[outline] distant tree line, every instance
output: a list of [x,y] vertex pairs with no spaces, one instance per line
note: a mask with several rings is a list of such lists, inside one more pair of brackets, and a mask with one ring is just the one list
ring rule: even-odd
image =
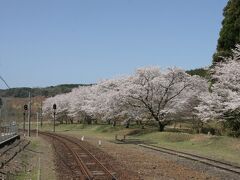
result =
[[58,94],[69,93],[74,88],[76,88],[80,86],[89,86],[92,84],[63,84],[61,85],[53,86],[42,88],[30,88],[26,87],[18,88],[12,88],[4,90],[0,90],[0,97],[12,97],[25,98],[29,96],[29,92],[31,92],[31,94],[33,97],[38,96],[50,97],[54,96]]
[[186,73],[187,73],[193,76],[193,75],[197,75],[204,78],[209,79],[209,69],[203,68],[196,68],[198,69],[194,69],[186,71]]

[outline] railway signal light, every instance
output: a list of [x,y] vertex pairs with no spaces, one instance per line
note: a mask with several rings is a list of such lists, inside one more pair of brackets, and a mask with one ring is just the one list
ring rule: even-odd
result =
[[53,104],[53,109],[56,110],[57,108],[56,104]]
[[24,106],[24,110],[27,111],[28,109],[28,105],[25,104]]
[[54,124],[53,131],[54,133],[55,131],[55,125],[56,113],[57,105],[55,104],[53,104],[53,109],[54,113],[53,114],[54,119],[54,123],[53,126]]
[[28,105],[26,103],[23,108],[24,108],[23,117],[23,126],[24,136],[25,134],[25,125],[26,117],[26,113],[28,109]]

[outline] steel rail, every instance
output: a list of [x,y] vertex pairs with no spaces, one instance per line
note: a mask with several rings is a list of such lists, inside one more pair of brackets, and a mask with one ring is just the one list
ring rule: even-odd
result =
[[117,180],[117,179],[102,163],[89,151],[84,147],[78,143],[64,136],[62,136],[58,134],[54,134],[46,132],[40,132],[40,134],[47,135],[57,139],[62,142],[69,151],[73,154],[75,158],[78,162],[77,162],[81,168],[81,172],[90,180],[94,179],[94,177],[93,175],[82,160],[77,153],[70,148],[62,139],[75,145],[81,149],[89,155],[104,171],[112,180]]
[[57,135],[58,136],[67,140],[71,142],[76,145],[82,149],[92,157],[103,169],[108,175],[112,177],[112,180],[117,180],[115,176],[100,162],[91,152],[81,145],[75,142],[68,138],[63,136]]
[[[67,168],[68,166],[68,168],[71,172],[77,176],[76,172],[74,172],[64,159],[65,158],[62,158],[60,153],[58,152],[56,147],[53,141],[53,147],[55,151],[60,158],[63,163]],[[53,136],[52,138],[54,139]],[[47,135],[46,134],[46,136],[47,136]]]
[[41,134],[46,134],[44,135],[50,136],[55,139],[56,139],[66,147],[64,148],[67,148],[75,158],[76,161],[80,168],[80,170],[83,174],[88,180],[92,180],[93,178],[93,176],[86,166],[77,154],[77,153],[72,150],[63,140],[58,137],[60,136],[58,136],[54,134],[54,135],[50,133],[44,132],[45,133],[41,132]]
[[213,167],[228,171],[236,174],[240,174],[240,167],[232,164],[216,160],[207,157],[203,157],[198,155],[188,153],[175,150],[163,147],[155,146],[153,145],[139,144],[139,146],[149,149],[165,153],[181,157],[183,158],[192,160],[200,162],[208,165]]

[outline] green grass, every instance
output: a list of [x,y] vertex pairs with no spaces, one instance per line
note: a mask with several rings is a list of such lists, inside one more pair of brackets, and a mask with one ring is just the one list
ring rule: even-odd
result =
[[34,169],[34,170],[30,172],[25,172],[27,173],[23,172],[19,173],[16,178],[19,180],[27,180],[25,179],[37,180],[38,176],[37,178],[37,173],[38,173],[37,169]]
[[230,137],[220,136],[213,136],[201,135],[195,134],[195,135],[180,133],[158,132],[154,132],[156,133],[145,134],[147,135],[141,135],[139,138],[143,140],[148,141],[155,145],[165,147],[182,151],[201,155],[216,159],[221,160],[232,162],[240,165],[240,158],[239,154],[240,146],[240,139],[235,139]]
[[[37,178],[38,169],[37,168],[39,167],[34,166],[32,170],[28,172],[24,171],[18,173],[16,177],[18,180],[22,180],[29,179],[36,180]],[[27,152],[23,152],[20,157],[21,157],[21,162],[24,166],[28,166],[26,165],[29,164],[29,160],[30,162],[32,158],[32,154],[31,157]],[[39,145],[39,144],[38,140],[33,138],[32,140],[31,138],[31,142],[27,148],[33,150],[33,151],[37,150],[37,149]]]
[[71,134],[89,136],[96,137],[108,140],[110,140],[114,138],[115,134],[122,135],[126,134],[131,130],[128,130],[121,126],[112,127],[108,125],[82,125],[76,124],[74,125],[60,125],[56,128],[56,132],[62,133],[66,133]]
[[[191,134],[175,132],[158,132],[156,128],[147,128],[143,130],[138,127],[134,126],[128,129],[124,128],[123,126],[119,126],[113,127],[109,125],[93,125],[71,124],[65,125],[58,125],[56,128],[56,132],[61,133],[70,134],[80,136],[84,135],[85,136],[99,138],[107,140],[113,140],[117,133],[120,137],[126,134],[128,138],[138,139],[143,141],[154,145],[159,146],[170,148],[182,151],[201,155],[220,160],[228,161],[233,163],[240,164],[240,158],[239,154],[240,148],[240,139],[233,138],[225,136],[211,136],[200,134]],[[42,130],[48,130],[52,131],[52,124],[44,124]]]

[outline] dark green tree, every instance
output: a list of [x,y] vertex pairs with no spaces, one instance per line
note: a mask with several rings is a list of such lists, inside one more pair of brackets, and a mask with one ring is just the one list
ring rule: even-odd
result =
[[226,57],[231,56],[231,49],[234,49],[236,44],[240,43],[240,0],[229,0],[225,8],[223,13],[224,19],[222,22],[222,28],[220,32],[220,36],[218,40],[217,50],[215,54],[213,56],[213,64],[223,61],[222,57]]
[[224,125],[228,130],[228,135],[236,137],[240,137],[240,111],[239,111],[240,109],[238,109],[234,111],[231,111],[224,113],[223,119],[225,119],[226,120],[224,124]]

